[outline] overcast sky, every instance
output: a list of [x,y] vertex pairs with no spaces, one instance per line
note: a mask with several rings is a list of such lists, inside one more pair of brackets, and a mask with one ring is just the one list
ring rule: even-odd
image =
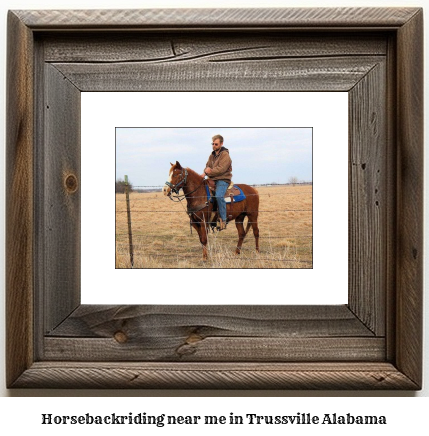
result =
[[116,178],[123,179],[126,174],[133,186],[162,186],[168,178],[169,164],[179,161],[184,167],[188,167],[202,174],[211,149],[212,135],[221,134],[224,138],[224,146],[228,148],[232,159],[233,179],[235,183],[259,184],[272,183],[287,183],[291,177],[296,177],[301,181],[312,181],[312,128],[214,128],[116,128]]

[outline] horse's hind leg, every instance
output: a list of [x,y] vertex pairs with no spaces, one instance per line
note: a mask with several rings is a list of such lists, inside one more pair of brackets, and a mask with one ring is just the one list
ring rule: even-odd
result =
[[249,230],[251,225],[253,232],[255,238],[255,242],[256,252],[259,252],[259,235],[258,218],[258,214],[253,214],[248,216],[248,222],[247,224],[246,235]]
[[244,230],[243,219],[244,221],[244,216],[238,216],[235,221],[237,230],[238,232],[238,237],[239,237],[235,253],[238,255],[241,251],[241,249],[244,239],[246,235],[246,231]]

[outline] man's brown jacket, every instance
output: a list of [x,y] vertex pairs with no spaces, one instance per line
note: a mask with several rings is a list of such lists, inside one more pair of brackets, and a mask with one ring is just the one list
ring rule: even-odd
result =
[[213,180],[224,180],[231,181],[232,177],[232,161],[229,155],[229,150],[222,146],[218,155],[217,156],[214,150],[210,155],[208,160],[206,166],[212,169],[212,173],[208,177]]

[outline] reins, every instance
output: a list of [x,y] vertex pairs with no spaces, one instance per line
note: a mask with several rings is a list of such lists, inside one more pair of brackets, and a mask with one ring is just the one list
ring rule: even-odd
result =
[[[179,190],[182,189],[184,188],[178,188],[180,189],[178,190],[173,192],[177,192],[177,195],[173,196],[171,195],[169,196],[170,200],[174,201],[175,202],[180,202],[182,201],[190,195],[197,191],[204,183],[204,178],[202,182],[196,189],[195,189],[187,194],[180,195],[178,194]],[[168,183],[170,182],[166,182],[167,185],[171,187],[171,184]],[[173,185],[177,187],[178,185],[179,184],[175,185]]]
[[186,185],[188,174],[187,169],[182,169],[182,176],[184,170],[185,174],[184,176],[178,183],[174,185],[169,182],[165,182],[165,185],[169,186],[173,192],[177,194],[173,197],[172,195],[169,196],[170,200],[174,201],[175,202],[180,202],[182,201],[190,195],[195,192],[204,184],[205,180],[203,178],[203,180],[199,186],[195,189],[187,194],[179,195],[179,191]]

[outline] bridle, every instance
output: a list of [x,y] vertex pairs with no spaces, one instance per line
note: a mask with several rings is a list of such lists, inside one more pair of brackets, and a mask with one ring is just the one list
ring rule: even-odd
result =
[[168,181],[164,184],[171,188],[171,191],[176,194],[179,195],[179,190],[184,187],[181,185],[185,185],[187,181],[188,173],[186,169],[184,168],[182,168],[182,170],[181,174],[182,178],[179,182],[174,185]]
[[173,185],[173,184],[168,181],[164,184],[171,188],[171,191],[177,195],[175,196],[169,196],[170,200],[177,202],[177,201],[181,201],[188,197],[199,189],[205,182],[204,178],[202,182],[199,186],[192,191],[185,194],[179,195],[179,191],[186,185],[187,181],[188,173],[187,169],[183,168],[182,169],[181,176],[182,178],[179,182]]
[[[198,185],[195,189],[190,192],[186,194],[185,193],[181,195],[179,193],[180,189],[183,189],[187,182],[188,173],[187,169],[183,168],[182,167],[182,171],[180,175],[182,178],[177,184],[173,184],[168,181],[164,184],[171,188],[171,191],[177,195],[173,196],[169,196],[170,200],[176,202],[180,202],[187,198],[192,194],[198,190],[201,186],[205,184],[204,178],[200,185]],[[201,205],[194,210],[190,210],[188,207],[187,213],[194,213],[208,206],[208,200]]]

